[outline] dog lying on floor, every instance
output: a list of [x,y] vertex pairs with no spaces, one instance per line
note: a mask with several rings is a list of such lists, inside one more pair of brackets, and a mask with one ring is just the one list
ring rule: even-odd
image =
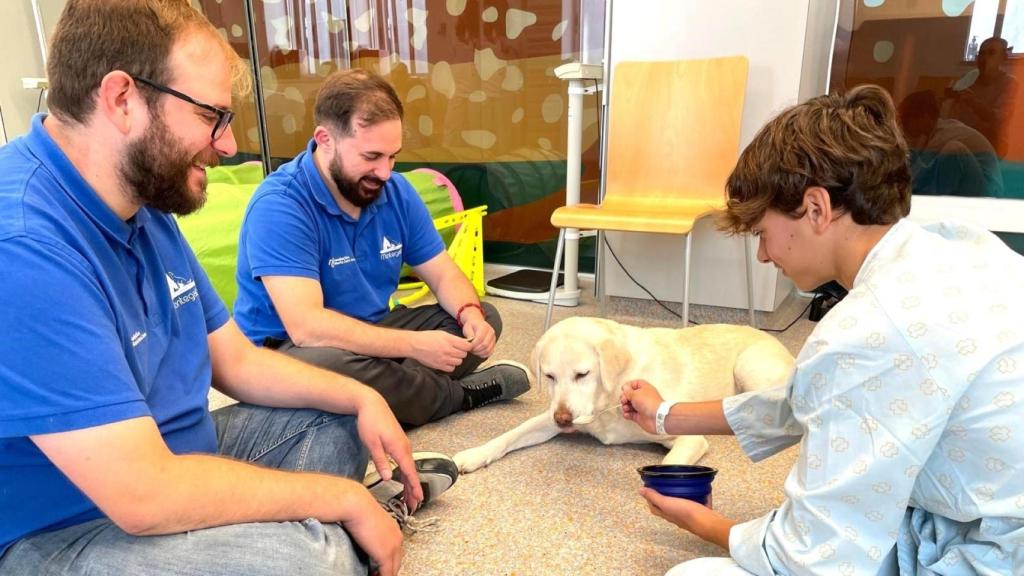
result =
[[574,317],[559,322],[543,335],[532,350],[530,365],[536,382],[545,386],[551,399],[550,409],[485,444],[457,453],[454,459],[461,472],[467,473],[488,465],[511,451],[545,442],[560,433],[584,432],[607,444],[654,442],[669,448],[664,464],[693,464],[703,456],[709,445],[703,436],[661,436],[647,433],[636,424],[623,418],[619,401],[622,384],[631,380],[644,379],[650,382],[666,400],[695,402],[718,399],[744,392],[786,385],[793,369],[795,359],[773,336],[751,327],[719,324],[697,326],[685,329],[639,328],[600,318]]

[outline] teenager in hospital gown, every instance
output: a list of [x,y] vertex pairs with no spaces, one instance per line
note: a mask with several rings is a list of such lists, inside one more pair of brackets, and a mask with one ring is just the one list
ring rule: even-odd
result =
[[[751,460],[760,461],[794,444],[800,444],[799,458],[784,484],[784,504],[763,517],[739,524],[695,503],[642,491],[653,513],[729,550],[730,558],[699,558],[676,566],[668,574],[1024,574],[1024,259],[984,229],[953,223],[920,226],[905,220],[910,205],[910,176],[906,166],[906,146],[896,124],[890,96],[877,87],[863,85],[844,95],[823,96],[787,110],[767,124],[744,152],[727,185],[729,200],[722,227],[730,232],[759,234],[759,260],[773,262],[804,291],[835,279],[850,293],[821,320],[798,356],[796,370],[788,387],[736,396],[717,403],[673,404],[663,424],[668,433],[734,434]],[[624,414],[651,431],[662,400],[648,384],[639,380],[623,387]]]

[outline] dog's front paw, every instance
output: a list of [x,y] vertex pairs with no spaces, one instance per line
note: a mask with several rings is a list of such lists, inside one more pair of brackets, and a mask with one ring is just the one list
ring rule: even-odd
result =
[[479,469],[488,465],[494,460],[491,455],[491,451],[487,450],[485,446],[480,446],[462,451],[454,455],[453,459],[458,468],[461,473],[469,473]]

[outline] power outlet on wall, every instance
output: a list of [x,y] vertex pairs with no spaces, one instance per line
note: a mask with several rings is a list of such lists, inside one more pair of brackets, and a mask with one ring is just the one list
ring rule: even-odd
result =
[[37,89],[48,89],[48,82],[47,78],[42,78],[22,77],[22,84],[24,89],[34,90]]

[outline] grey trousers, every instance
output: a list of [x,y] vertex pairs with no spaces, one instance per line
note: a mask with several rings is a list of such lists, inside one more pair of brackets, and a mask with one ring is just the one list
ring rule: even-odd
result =
[[[399,422],[407,427],[419,426],[461,410],[464,394],[458,380],[475,370],[485,359],[470,355],[450,374],[431,369],[412,359],[371,357],[332,347],[299,347],[289,340],[269,340],[264,345],[303,361],[355,379],[377,390],[388,403]],[[416,331],[442,330],[461,337],[463,332],[453,317],[438,304],[410,308],[398,306],[379,322],[377,326]],[[494,306],[488,303],[482,303],[486,320],[493,328],[499,337],[502,330],[501,318]]]

